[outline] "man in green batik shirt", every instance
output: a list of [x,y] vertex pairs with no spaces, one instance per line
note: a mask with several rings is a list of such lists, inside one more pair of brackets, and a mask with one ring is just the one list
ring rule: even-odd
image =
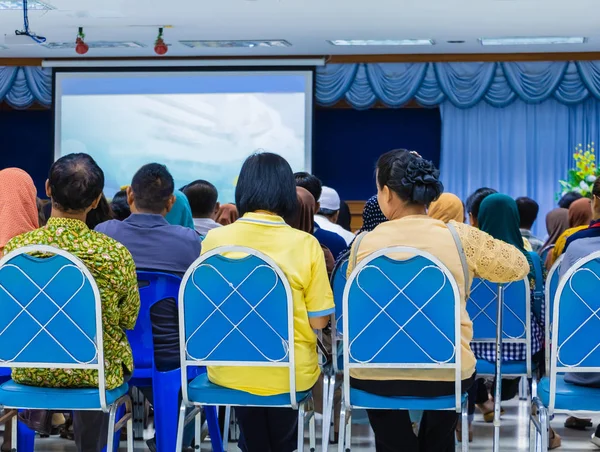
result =
[[[106,385],[107,391],[121,386],[133,371],[133,355],[124,330],[134,329],[140,306],[140,301],[134,261],[130,253],[122,244],[103,234],[90,230],[85,224],[86,214],[98,206],[104,186],[104,173],[88,154],[70,154],[58,160],[52,165],[46,185],[46,193],[52,200],[52,215],[45,227],[15,237],[4,247],[5,254],[27,245],[50,245],[68,251],[81,259],[94,277],[100,292],[102,307]],[[98,387],[98,371],[75,369],[13,369],[12,376],[17,383],[45,387]],[[74,433],[78,450],[85,452],[99,452],[105,446],[109,416],[101,412],[82,412],[74,414]]]

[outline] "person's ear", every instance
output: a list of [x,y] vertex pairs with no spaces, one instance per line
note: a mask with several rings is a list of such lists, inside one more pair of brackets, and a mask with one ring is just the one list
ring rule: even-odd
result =
[[92,210],[93,210],[97,208],[103,196],[102,192],[93,203],[92,202],[91,209]]
[[52,198],[52,194],[50,184],[48,178],[45,183],[45,190],[46,194],[50,199]]
[[478,224],[476,219],[473,215],[472,212],[469,212],[469,221],[470,225],[474,227],[478,227]]
[[166,209],[166,213],[169,213],[173,207],[176,201],[176,196],[174,195],[173,194],[167,202]]
[[134,205],[135,199],[135,197],[132,189],[130,185],[126,188],[126,192],[127,202],[130,207]]
[[389,187],[387,185],[383,185],[385,186],[382,189],[383,198],[387,203],[391,203],[393,199],[393,194]]

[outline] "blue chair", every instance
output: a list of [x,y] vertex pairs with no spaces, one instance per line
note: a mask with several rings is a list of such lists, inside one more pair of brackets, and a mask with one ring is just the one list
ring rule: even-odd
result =
[[[133,352],[135,369],[129,385],[140,387],[152,387],[157,451],[174,451],[177,434],[177,418],[179,407],[179,397],[181,386],[181,368],[168,371],[158,371],[154,364],[154,348],[152,326],[150,312],[155,303],[171,298],[177,301],[182,278],[172,274],[158,272],[138,271],[137,276],[139,287],[141,304],[140,311],[134,330],[128,332],[128,338]],[[211,434],[211,441],[214,451],[221,451],[223,447],[220,435],[216,407],[206,407],[205,411]]]
[[560,272],[560,265],[565,255],[561,255],[553,265],[547,275],[545,289],[545,370],[546,374],[548,374],[550,369],[551,343],[551,332],[553,315],[554,299],[558,288]]
[[[535,396],[535,381],[532,381],[531,340],[531,298],[529,281],[527,277],[519,281],[504,284],[504,303],[502,329],[502,343],[519,343],[527,345],[526,361],[502,361],[501,372],[502,376],[513,377],[527,377],[532,383],[532,395]],[[496,344],[496,327],[498,292],[498,284],[477,278],[473,281],[467,305],[467,310],[473,325],[473,338],[472,343],[489,343]],[[496,376],[495,362],[477,359],[477,376]]]
[[600,411],[600,389],[566,383],[564,373],[585,372],[600,373],[600,296],[600,252],[594,252],[571,267],[560,280],[556,294],[554,306],[554,316],[552,337],[554,342],[551,354],[551,367],[549,377],[544,377],[540,382],[538,389],[538,397],[533,400],[533,406],[537,407],[538,414],[532,413],[531,420],[535,433],[535,445],[545,451],[548,447],[548,438],[549,420],[555,411]]
[[[176,450],[180,450],[185,425],[197,417],[201,406],[210,405],[275,407],[290,407],[298,410],[298,451],[303,450],[305,421],[309,421],[311,451],[316,449],[314,410],[311,391],[296,392],[293,306],[292,293],[285,275],[272,259],[257,251],[246,247],[228,246],[215,249],[201,256],[185,274],[179,296],[179,315],[182,373],[197,366],[254,366],[289,369],[290,393],[271,396],[258,396],[242,391],[221,387],[211,382],[206,374],[200,375],[191,382],[182,381],[183,400],[180,411]],[[223,256],[231,254],[246,256],[236,259]],[[186,416],[186,409],[189,405],[196,408]]]
[[[468,451],[467,396],[461,389],[461,326],[460,317],[461,303],[458,286],[450,271],[433,255],[410,247],[394,247],[377,251],[361,261],[352,272],[346,285],[343,298],[344,364],[344,391],[340,424],[339,452],[350,450],[352,413],[353,408],[412,410],[455,410],[462,415],[462,451]],[[413,397],[383,397],[350,387],[350,371],[354,369],[447,369],[455,374],[455,395],[433,398]],[[397,260],[389,257],[401,254],[410,258]]]
[[555,245],[553,244],[544,248],[540,253],[540,258],[543,265],[545,263],[549,253],[553,252],[553,250],[555,247]]
[[[0,262],[0,311],[4,313],[0,318],[0,367],[23,368],[63,368],[97,370],[99,388],[59,389],[22,385],[10,380],[0,385],[0,408],[11,409],[13,448],[18,449],[16,409],[30,409],[102,411],[110,414],[108,437],[106,450],[114,450],[115,432],[126,425],[128,436],[127,448],[129,452],[133,452],[133,435],[131,405],[127,383],[111,390],[106,389],[100,294],[92,275],[79,259],[67,252],[50,246],[35,245],[21,248],[5,256]],[[123,405],[127,412],[115,423],[117,412]],[[31,256],[43,254],[52,256],[43,258]]]

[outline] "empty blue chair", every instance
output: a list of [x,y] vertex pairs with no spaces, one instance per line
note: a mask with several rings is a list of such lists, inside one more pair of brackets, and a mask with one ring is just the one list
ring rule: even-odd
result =
[[560,265],[565,255],[561,255],[553,265],[547,275],[545,289],[545,335],[545,370],[548,375],[550,367],[551,346],[551,333],[553,314],[554,299],[558,288],[560,272]]
[[[100,294],[93,278],[85,266],[79,259],[67,252],[53,247],[37,245],[20,248],[0,260],[0,326],[0,367],[25,368],[64,368],[98,370],[99,388],[58,389],[22,385],[10,380],[0,385],[0,408],[12,409],[13,448],[19,448],[17,436],[16,409],[30,409],[102,411],[110,414],[107,450],[114,450],[114,433],[126,425],[128,436],[127,448],[129,452],[133,452],[133,435],[131,405],[127,383],[111,390],[106,389]],[[115,425],[117,410],[124,405],[127,411]],[[52,256],[43,258],[31,256],[44,254]]]
[[545,451],[548,447],[548,438],[549,420],[555,411],[600,411],[600,389],[565,383],[565,373],[584,372],[600,373],[600,289],[600,252],[594,252],[571,267],[560,280],[555,298],[552,337],[551,366],[549,376],[541,379],[538,389],[538,398],[533,399],[533,406],[537,407],[538,415],[532,414],[531,420],[536,432],[535,445]]
[[[297,392],[295,378],[293,302],[289,284],[284,274],[274,261],[262,253],[246,247],[228,246],[215,249],[201,256],[190,268],[184,277],[179,296],[180,341],[182,370],[183,374],[190,368],[201,366],[257,366],[289,369],[290,394],[260,396],[219,386],[211,382],[205,373],[188,382],[186,378],[182,382],[183,401],[180,410],[177,443],[177,451],[181,448],[184,426],[198,416],[200,406],[213,405],[279,407],[290,407],[298,410],[298,450],[303,451],[305,422],[309,421],[311,450],[315,449],[315,424],[311,391]],[[236,259],[223,256],[231,254],[246,256]],[[186,416],[186,409],[189,405],[196,408]]]
[[[349,277],[345,288],[343,300],[343,329],[344,391],[340,424],[340,437],[338,451],[350,450],[352,413],[353,408],[412,410],[455,410],[462,415],[463,428],[462,449],[468,451],[467,397],[461,387],[461,348],[460,317],[461,303],[458,286],[450,271],[433,255],[410,247],[392,247],[375,252],[360,262]],[[433,398],[415,397],[383,397],[350,387],[350,370],[355,369],[448,369],[455,373],[455,395]],[[401,254],[410,258],[397,260],[389,257]]]

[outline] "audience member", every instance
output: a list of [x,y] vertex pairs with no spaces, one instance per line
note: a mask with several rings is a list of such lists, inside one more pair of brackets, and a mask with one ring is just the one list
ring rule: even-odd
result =
[[[322,229],[315,221],[315,225],[313,234],[320,244],[328,248],[336,259],[346,250],[348,245],[345,240],[338,234]],[[322,182],[315,176],[305,172],[294,173],[297,186],[304,188],[312,194],[316,201],[316,211],[320,211],[320,206],[319,199],[321,198],[322,190]]]
[[[316,349],[317,343],[314,329],[321,329],[328,325],[330,314],[334,312],[333,297],[327,275],[322,249],[315,237],[292,228],[285,223],[284,218],[292,218],[297,209],[297,196],[293,173],[288,163],[280,156],[270,153],[259,153],[249,157],[242,167],[235,193],[236,203],[242,217],[232,225],[212,230],[203,243],[203,253],[225,245],[249,246],[266,254],[278,264],[290,282],[294,306],[295,355],[296,365],[296,391],[305,391],[313,387],[320,374]],[[296,449],[298,412],[288,408],[235,407],[241,432],[243,451],[273,451],[290,452]],[[256,394],[271,395],[288,393],[290,389],[287,369],[270,367],[248,367],[208,366],[208,376],[212,382],[219,385]]]
[[184,193],[188,199],[191,208],[195,229],[201,236],[205,236],[210,230],[222,226],[214,220],[219,213],[220,205],[218,202],[218,192],[215,186],[209,182],[204,180],[196,180],[185,187]]
[[[388,221],[380,224],[371,232],[365,233],[357,248],[356,242],[353,247],[348,270],[348,275],[353,270],[354,262],[359,262],[373,252],[392,246],[411,246],[430,253],[437,257],[451,272],[458,284],[461,298],[462,371],[463,389],[468,389],[474,380],[476,360],[468,344],[473,335],[472,324],[466,310],[466,296],[473,275],[497,282],[516,281],[526,276],[529,270],[526,258],[519,249],[465,224],[450,221],[464,249],[469,278],[466,282],[460,253],[450,230],[442,221],[431,219],[426,213],[426,206],[437,199],[443,190],[438,171],[431,163],[408,151],[394,150],[381,156],[377,163],[377,184],[379,204]],[[367,410],[370,422],[375,433],[376,451],[454,451],[454,432],[457,422],[457,414],[453,411],[425,411],[419,428],[418,439],[414,434],[408,411],[400,410]],[[430,397],[455,394],[455,376],[453,371],[422,369],[356,369],[351,371],[351,386],[371,393],[388,396],[396,395]]]
[[[569,220],[568,209],[562,208],[556,208],[549,212],[546,217],[546,225],[548,236],[539,253],[542,257],[545,251],[554,246],[556,242],[565,230],[569,228]],[[548,265],[548,260],[546,260],[546,265],[548,271],[549,269]],[[547,254],[551,259],[551,251]]]
[[231,224],[237,221],[239,217],[239,214],[237,208],[234,204],[222,204],[219,209],[216,221],[223,226]]
[[351,244],[355,237],[353,233],[346,230],[337,223],[341,204],[340,198],[337,192],[333,189],[323,185],[321,197],[319,201],[319,209],[317,214],[315,217],[315,223],[322,229],[339,235],[345,240],[347,245]]
[[349,206],[346,201],[341,200],[340,208],[337,223],[339,225],[347,231],[352,233],[351,225],[352,217]]
[[438,199],[430,204],[428,211],[428,214],[431,218],[439,220],[447,223],[451,221],[455,221],[459,223],[463,223],[465,219],[464,214],[464,207],[462,202],[456,195],[449,193],[442,193]]
[[569,237],[578,232],[589,227],[593,215],[590,198],[580,198],[572,203],[569,209],[568,213],[569,229],[565,230],[557,240],[547,263],[551,267],[564,252],[567,241]]
[[[25,233],[12,239],[4,248],[7,253],[27,245],[51,245],[66,250],[81,259],[95,279],[100,290],[102,307],[106,388],[110,390],[121,386],[133,370],[133,356],[124,331],[134,328],[140,306],[140,302],[134,262],[128,250],[120,243],[102,234],[90,230],[85,223],[88,213],[97,207],[100,202],[104,185],[104,174],[93,159],[87,154],[69,154],[59,159],[52,165],[46,185],[46,192],[52,201],[52,215],[46,227]],[[15,368],[12,374],[13,379],[19,383],[36,386],[53,387],[98,387],[98,376],[96,371],[77,369]],[[74,435],[78,450],[88,452],[100,452],[106,444],[109,415],[102,412],[74,412]],[[36,206],[32,197],[31,205]]]
[[44,212],[44,208],[46,204],[49,204],[49,200],[41,200],[40,198],[36,198],[36,203],[38,211],[38,221],[39,227],[42,227],[46,225],[47,219],[47,218]]
[[186,196],[180,190],[175,190],[174,193],[175,201],[165,218],[169,224],[182,226],[190,229],[195,230],[191,209],[190,205]]
[[389,221],[382,212],[376,194],[366,201],[363,211],[362,217],[363,223],[359,233],[372,231],[380,224]]
[[114,195],[111,201],[110,207],[113,213],[114,219],[121,221],[125,220],[127,218],[131,215],[131,211],[129,205],[127,201],[127,193],[125,189],[121,190]]
[[600,236],[600,207],[598,204],[598,197],[600,197],[600,181],[597,179],[593,186],[592,195],[592,200],[590,205],[592,213],[588,227],[584,228],[568,237],[563,252],[567,252],[573,242],[585,239],[594,239]]
[[518,197],[516,201],[520,218],[520,231],[523,238],[528,241],[531,246],[533,252],[539,252],[545,242],[534,236],[531,230],[537,218],[539,211],[539,206],[537,202],[530,198],[526,197]]
[[558,204],[560,208],[562,208],[569,209],[572,203],[577,200],[582,198],[583,196],[582,194],[575,192],[569,192],[564,195],[563,195]]
[[93,230],[100,224],[113,219],[114,217],[109,204],[103,193],[97,207],[88,213],[86,219],[86,224],[89,229]]
[[480,206],[483,200],[490,195],[498,192],[494,189],[483,187],[478,189],[472,194],[467,198],[466,205],[466,209],[469,216],[469,222],[471,226],[478,227],[478,217]]

